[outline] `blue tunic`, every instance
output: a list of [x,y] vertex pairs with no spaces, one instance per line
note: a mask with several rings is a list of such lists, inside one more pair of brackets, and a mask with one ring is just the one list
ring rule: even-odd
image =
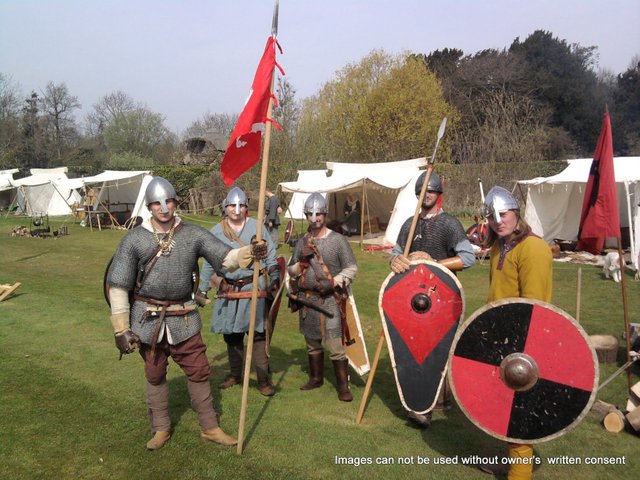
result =
[[[215,300],[213,307],[211,332],[216,333],[229,334],[247,332],[249,328],[251,299],[224,299],[220,298]],[[241,232],[235,232],[244,245],[248,245],[257,233],[257,223],[255,219],[248,218]],[[215,271],[217,275],[222,276],[229,281],[233,281],[253,276],[253,269],[238,269],[232,272],[221,270]],[[223,225],[224,220],[211,229],[211,234],[233,249],[238,248],[243,245],[229,238],[224,234]],[[265,308],[265,298],[257,298],[255,332],[264,332]],[[200,280],[200,291],[209,291],[209,280],[214,270],[209,263],[204,262]],[[268,235],[262,238],[268,242],[268,255],[263,264],[268,269],[276,264],[276,251],[271,239]],[[259,290],[265,290],[264,277],[261,273],[259,284]],[[250,292],[253,284],[249,283],[240,290]],[[277,278],[277,271],[272,275]]]

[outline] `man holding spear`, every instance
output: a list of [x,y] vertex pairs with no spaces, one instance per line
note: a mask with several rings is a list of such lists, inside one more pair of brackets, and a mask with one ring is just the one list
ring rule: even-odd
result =
[[[412,241],[408,242],[409,233],[414,217],[407,218],[400,231],[390,259],[390,267],[394,273],[404,273],[410,266],[410,260],[433,260],[454,272],[475,265],[475,255],[472,247],[459,220],[442,210],[438,202],[443,192],[442,182],[438,174],[432,170],[422,204],[419,218]],[[422,415],[412,411],[407,411],[408,418],[425,429],[431,422],[431,412]],[[416,182],[415,191],[418,199],[423,188],[427,171],[421,174]],[[446,383],[441,394],[441,400],[444,408],[451,400]],[[408,259],[403,253],[408,245]]]
[[[283,75],[284,73],[276,62],[276,47],[280,49],[277,39],[278,15],[278,0],[276,0],[273,14],[271,35],[268,37],[264,52],[256,72],[250,93],[244,108],[232,133],[221,166],[221,174],[224,182],[228,186],[259,161],[262,146],[262,160],[259,199],[257,225],[264,225],[264,219],[271,128],[272,121],[274,71],[277,66]],[[243,381],[243,389],[239,425],[237,454],[241,454],[243,446],[249,375],[252,357],[257,308],[258,284],[261,266],[256,262],[253,273],[251,299],[250,318]],[[257,229],[256,239],[258,243],[262,242],[262,229]],[[262,140],[264,132],[264,145]]]

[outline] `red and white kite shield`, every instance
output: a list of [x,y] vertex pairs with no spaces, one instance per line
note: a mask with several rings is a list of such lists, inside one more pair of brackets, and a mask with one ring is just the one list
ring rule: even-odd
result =
[[597,358],[585,332],[571,316],[553,305],[540,301],[521,298],[509,298],[490,303],[475,312],[461,327],[456,335],[450,361],[449,378],[453,393],[462,411],[475,425],[493,437],[513,443],[532,444],[550,440],[560,436],[576,426],[589,411],[595,399],[599,374]]
[[464,298],[461,284],[455,276],[446,268],[432,261],[413,261],[409,270],[400,274],[391,273],[382,285],[379,297],[379,308],[400,399],[406,409],[419,413],[425,413],[433,408],[443,383],[450,349],[460,320],[464,312]]

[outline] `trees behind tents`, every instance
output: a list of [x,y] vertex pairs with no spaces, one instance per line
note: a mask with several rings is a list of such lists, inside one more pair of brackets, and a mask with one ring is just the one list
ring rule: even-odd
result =
[[[345,66],[309,98],[297,99],[295,87],[285,78],[277,78],[276,92],[279,102],[272,115],[284,130],[272,129],[269,186],[295,178],[297,169],[320,169],[325,161],[374,162],[413,158],[430,154],[441,118],[446,114],[450,120],[438,155],[441,166],[455,173],[456,188],[463,188],[459,206],[477,194],[477,174],[481,174],[488,183],[512,184],[518,178],[556,173],[558,159],[592,155],[605,105],[610,106],[616,155],[640,155],[640,115],[639,110],[640,58],[635,58],[626,71],[618,75],[597,70],[597,49],[554,37],[550,32],[539,30],[501,50],[489,49],[469,54],[452,47],[427,53],[405,52],[395,55],[376,49],[360,60]],[[164,118],[119,90],[103,96],[86,116],[82,130],[73,117],[80,104],[64,83],[48,83],[44,90],[24,95],[9,76],[0,72],[0,168],[69,166],[72,172],[93,174],[103,168],[153,169],[156,165],[179,164],[209,165],[215,172],[238,114],[209,113],[194,122],[179,139],[164,126]],[[190,162],[187,141],[212,132],[223,140],[208,153],[200,151],[198,161]],[[257,184],[259,166],[253,168],[237,182],[249,192]],[[218,178],[206,178],[200,182],[225,190]],[[199,147],[198,138],[188,145]]]

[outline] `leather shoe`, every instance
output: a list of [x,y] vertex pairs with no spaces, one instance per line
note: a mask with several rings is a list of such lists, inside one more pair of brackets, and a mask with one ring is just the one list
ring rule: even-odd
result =
[[241,378],[231,375],[227,375],[227,376],[223,382],[218,385],[219,390],[220,389],[227,389],[232,387],[241,383]]
[[202,431],[200,435],[202,439],[223,445],[230,446],[237,445],[237,439],[228,435],[219,427],[214,428]]
[[170,432],[160,431],[156,431],[151,439],[147,442],[146,447],[149,450],[158,450],[164,446],[168,442],[170,438]]

